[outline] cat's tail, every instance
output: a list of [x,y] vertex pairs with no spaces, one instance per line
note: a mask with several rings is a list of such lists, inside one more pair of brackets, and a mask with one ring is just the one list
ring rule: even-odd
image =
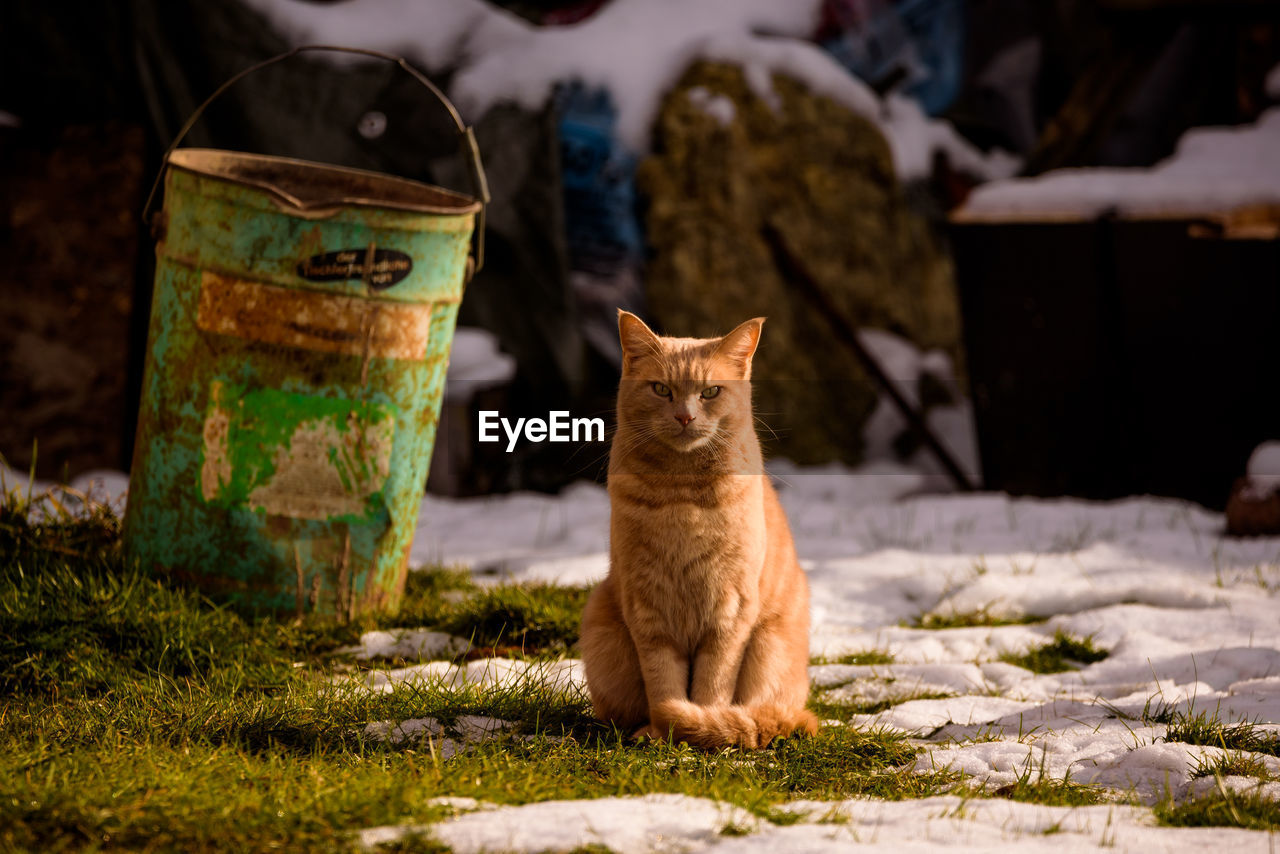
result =
[[659,704],[653,711],[651,731],[661,737],[670,736],[673,740],[686,742],[694,746],[711,749],[727,746],[754,748],[765,747],[775,738],[788,736],[796,732],[812,734],[817,731],[818,719],[806,709],[785,707],[777,704],[701,706],[685,700],[670,700]]

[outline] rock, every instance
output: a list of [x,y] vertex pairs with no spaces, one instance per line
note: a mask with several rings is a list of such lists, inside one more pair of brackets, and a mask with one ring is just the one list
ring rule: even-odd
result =
[[877,403],[878,391],[852,353],[840,346],[802,294],[781,274],[763,234],[767,225],[777,233],[856,326],[887,329],[926,349],[939,348],[959,356],[960,327],[950,259],[927,220],[910,209],[895,175],[889,147],[875,124],[832,100],[812,94],[800,83],[781,75],[773,77],[776,109],[753,92],[740,69],[730,65],[697,61],[665,98],[655,130],[655,154],[641,165],[637,180],[648,201],[646,228],[652,251],[645,282],[651,317],[664,334],[698,336],[721,335],[738,322],[759,314],[769,317],[754,368],[757,412],[779,437],[761,428],[768,450],[807,464],[838,460],[855,465],[862,457],[862,428]]

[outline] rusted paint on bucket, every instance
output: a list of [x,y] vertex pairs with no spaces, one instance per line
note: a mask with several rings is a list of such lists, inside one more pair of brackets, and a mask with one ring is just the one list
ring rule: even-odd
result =
[[329,614],[347,618],[360,611],[398,608],[437,423],[452,335],[465,281],[475,262],[467,255],[481,202],[466,195],[390,176],[283,158],[186,148],[168,155],[147,360],[125,525],[126,550],[144,565],[253,612]]

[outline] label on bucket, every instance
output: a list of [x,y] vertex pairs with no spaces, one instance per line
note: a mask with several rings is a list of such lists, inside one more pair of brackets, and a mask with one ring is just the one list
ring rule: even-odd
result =
[[395,428],[393,407],[376,404],[287,393],[271,389],[248,390],[217,379],[210,385],[210,399],[203,430],[200,492],[205,501],[222,507],[248,507],[268,514],[300,519],[324,520],[339,518],[354,521],[376,515],[383,508],[382,491],[388,478]]
[[229,277],[206,270],[202,274],[197,324],[202,330],[249,340],[323,352],[400,359],[423,359],[428,349],[432,303],[398,303],[271,285]]
[[297,264],[296,271],[299,276],[311,281],[324,282],[356,279],[365,281],[375,290],[386,289],[398,283],[409,275],[413,267],[413,260],[407,253],[390,249],[374,249],[371,256],[368,249],[357,248],[342,250],[315,255]]

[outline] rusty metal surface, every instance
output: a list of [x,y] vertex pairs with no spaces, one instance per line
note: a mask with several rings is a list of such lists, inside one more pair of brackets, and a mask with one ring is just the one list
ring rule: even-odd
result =
[[292,158],[210,149],[190,148],[170,152],[168,159],[169,167],[260,190],[265,198],[295,215],[306,216],[314,212],[332,212],[340,208],[362,206],[385,210],[399,210],[449,216],[479,212],[481,205],[479,201],[459,193],[408,179],[353,168],[323,165]]
[[[364,176],[352,193],[343,193],[344,171],[306,163],[300,173],[325,179],[308,188],[288,181],[277,187],[189,168],[169,168],[143,391],[125,530],[128,553],[144,564],[251,612],[351,615],[367,609],[395,609],[403,590],[409,550],[434,438],[452,334],[462,293],[476,202],[443,190],[432,200],[451,212],[406,209],[403,196],[380,206],[369,189],[390,186]],[[325,203],[295,206],[284,198]],[[204,166],[228,161],[206,156]]]
[[207,270],[202,273],[197,325],[202,330],[256,341],[325,352],[399,359],[419,359],[427,352],[433,303],[393,304],[366,299],[281,287],[233,278]]

